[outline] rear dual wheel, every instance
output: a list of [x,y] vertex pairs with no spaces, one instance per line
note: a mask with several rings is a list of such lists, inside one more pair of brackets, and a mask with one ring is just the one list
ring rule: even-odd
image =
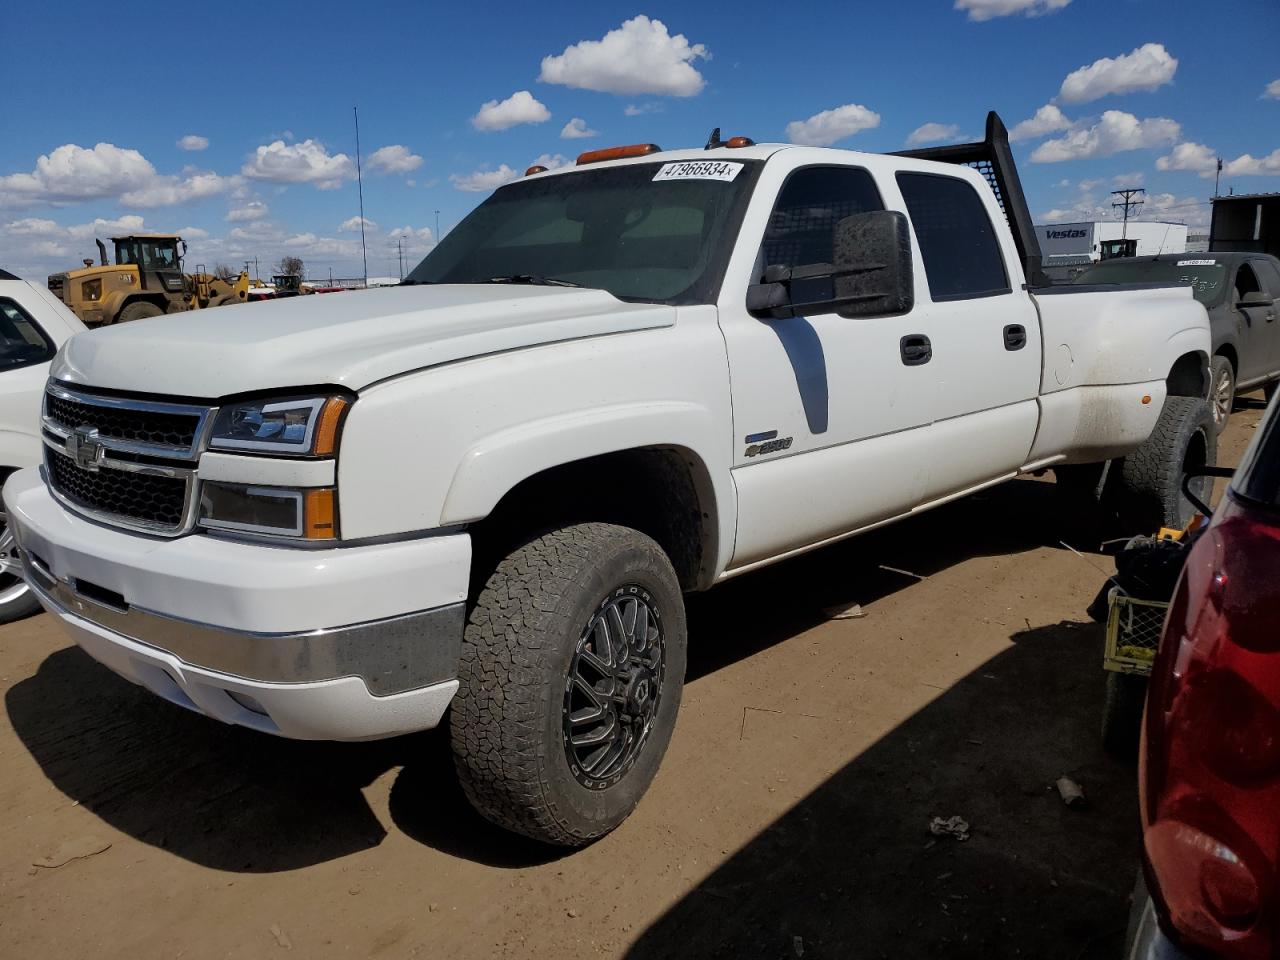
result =
[[451,736],[457,769],[465,793],[479,812],[498,825],[547,843],[577,847],[606,834],[629,816],[652,782],[672,734],[682,692],[687,649],[682,593],[673,567],[660,546],[639,531],[604,523],[587,523],[556,529],[519,547],[500,562],[479,593],[466,627],[459,673],[460,688],[451,708]]

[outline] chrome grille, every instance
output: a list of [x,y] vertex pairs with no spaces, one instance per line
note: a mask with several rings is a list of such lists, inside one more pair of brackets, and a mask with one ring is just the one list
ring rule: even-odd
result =
[[182,528],[186,510],[188,482],[183,478],[126,471],[103,466],[94,471],[81,468],[70,457],[50,449],[47,459],[50,481],[65,498],[98,514],[176,531]]
[[190,531],[194,527],[196,469],[205,434],[215,408],[99,394],[51,381],[46,388],[43,419],[46,475],[51,492],[69,508],[107,524],[164,536],[176,536]]
[[46,402],[46,415],[50,421],[70,432],[83,425],[91,425],[97,429],[100,437],[155,445],[189,448],[193,445],[200,420],[198,415],[169,413],[114,407],[96,406],[49,393]]

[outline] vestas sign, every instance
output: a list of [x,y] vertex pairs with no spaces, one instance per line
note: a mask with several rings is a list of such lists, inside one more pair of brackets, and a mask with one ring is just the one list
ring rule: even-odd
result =
[[1071,239],[1082,239],[1088,237],[1088,231],[1081,229],[1048,229],[1045,233],[1046,239],[1054,240]]

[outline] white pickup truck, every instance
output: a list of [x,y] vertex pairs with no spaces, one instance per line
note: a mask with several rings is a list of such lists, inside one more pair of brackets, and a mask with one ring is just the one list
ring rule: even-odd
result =
[[55,361],[44,402],[44,467],[14,474],[3,493],[31,589],[91,657],[164,698],[222,721],[292,738],[367,740],[437,726],[447,709],[458,773],[472,803],[494,822],[548,842],[577,846],[610,831],[630,813],[654,777],[674,727],[686,663],[684,594],[1040,468],[1113,461],[1112,479],[1153,523],[1178,519],[1177,467],[1213,458],[1214,429],[1206,400],[1209,321],[1187,288],[1029,290],[1040,260],[1001,124],[992,115],[987,142],[904,157],[713,138],[706,149],[659,152],[651,144],[583,155],[573,169],[531,172],[485,200],[396,288],[151,319],[75,336]]

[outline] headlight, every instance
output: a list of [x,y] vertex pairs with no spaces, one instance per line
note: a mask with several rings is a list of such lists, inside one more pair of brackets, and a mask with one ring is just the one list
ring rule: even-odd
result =
[[254,486],[210,481],[205,481],[201,486],[199,510],[199,525],[209,529],[313,540],[328,540],[338,538],[335,491],[333,487],[304,489]]
[[210,448],[269,453],[280,453],[307,456],[331,456],[336,452],[338,435],[343,415],[350,404],[346,398],[338,396],[276,399],[262,399],[229,404],[221,408],[216,418],[210,442]]
[[102,286],[102,282],[101,278],[95,278],[82,282],[81,287],[81,293],[82,299],[89,301],[96,301],[101,299]]

